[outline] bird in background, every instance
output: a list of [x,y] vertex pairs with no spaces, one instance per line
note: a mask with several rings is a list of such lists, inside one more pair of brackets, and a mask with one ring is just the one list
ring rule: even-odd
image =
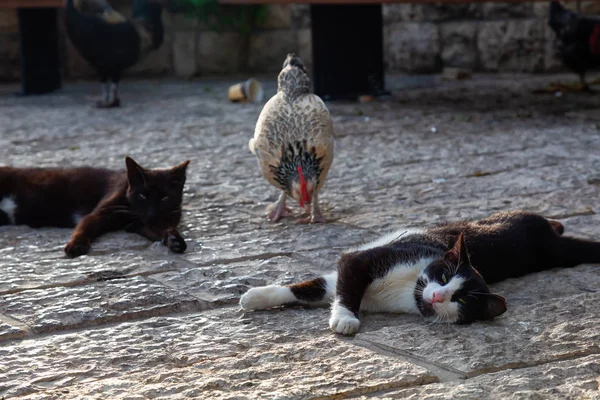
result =
[[106,0],[66,0],[65,24],[68,35],[74,46],[81,55],[97,72],[103,85],[102,99],[96,105],[101,108],[120,107],[120,100],[118,94],[118,87],[123,71],[139,62],[145,55],[161,46],[164,36],[164,29],[161,17],[164,0],[133,0],[132,17],[129,19],[113,9]]
[[557,1],[552,1],[549,8],[549,17],[548,24],[555,33],[556,37],[555,44],[559,55],[564,65],[579,75],[580,83],[579,90],[587,91],[591,91],[590,85],[586,82],[586,71],[600,67],[600,18],[588,16],[584,16],[572,11],[568,10]]

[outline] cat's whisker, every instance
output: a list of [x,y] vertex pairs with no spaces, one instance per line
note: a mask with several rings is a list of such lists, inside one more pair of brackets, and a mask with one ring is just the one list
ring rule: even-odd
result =
[[486,293],[482,292],[470,291],[469,294],[472,294],[486,296],[492,296],[495,294],[491,293]]

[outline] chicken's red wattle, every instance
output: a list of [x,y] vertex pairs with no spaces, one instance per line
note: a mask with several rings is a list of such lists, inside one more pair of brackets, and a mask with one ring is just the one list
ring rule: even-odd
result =
[[307,205],[310,201],[310,196],[309,198],[306,182],[304,176],[303,177],[302,167],[299,165],[297,168],[299,175],[301,190],[301,196],[299,200],[300,208],[304,208],[306,202]]

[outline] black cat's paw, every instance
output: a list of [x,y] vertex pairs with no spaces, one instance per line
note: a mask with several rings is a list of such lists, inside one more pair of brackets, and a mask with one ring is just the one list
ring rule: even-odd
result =
[[64,247],[65,254],[70,258],[74,258],[88,253],[90,249],[90,245],[87,243],[71,241]]
[[170,250],[176,253],[182,253],[186,251],[187,246],[183,237],[175,230],[170,229],[166,231],[163,240],[163,244],[167,246]]

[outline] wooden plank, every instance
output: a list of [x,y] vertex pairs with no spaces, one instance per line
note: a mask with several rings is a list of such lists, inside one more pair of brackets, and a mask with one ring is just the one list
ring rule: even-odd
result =
[[224,4],[307,4],[378,4],[401,3],[448,3],[452,4],[469,3],[499,2],[512,3],[535,2],[547,2],[550,0],[219,0],[219,3]]
[[61,8],[65,5],[63,0],[0,0],[0,9],[5,9],[28,8],[43,8],[47,7],[54,8]]

